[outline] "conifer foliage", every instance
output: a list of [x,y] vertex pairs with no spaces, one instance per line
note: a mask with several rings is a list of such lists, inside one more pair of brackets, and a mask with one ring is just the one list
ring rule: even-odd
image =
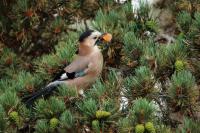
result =
[[[169,9],[173,11],[174,19],[176,26],[175,41],[170,44],[164,44],[154,40],[159,33],[159,20],[152,17],[149,13],[152,7],[142,3],[140,8],[134,14],[130,0],[122,4],[117,3],[113,0],[15,0],[2,0],[0,3],[0,132],[29,132],[44,133],[55,132],[62,133],[66,132],[75,133],[127,133],[131,132],[136,133],[199,133],[200,115],[200,42],[200,2],[197,0],[176,0],[172,2]],[[29,95],[42,88],[54,78],[54,75],[73,60],[77,47],[76,43],[82,29],[78,28],[74,29],[70,26],[80,19],[84,20],[89,19],[93,28],[102,32],[110,32],[113,36],[113,41],[109,44],[105,44],[102,52],[104,56],[104,69],[101,77],[87,90],[85,90],[83,95],[80,95],[75,88],[70,88],[66,86],[62,86],[50,97],[46,99],[42,98],[38,99],[33,108],[26,107],[22,101],[22,98]],[[146,34],[148,30],[149,35]]]

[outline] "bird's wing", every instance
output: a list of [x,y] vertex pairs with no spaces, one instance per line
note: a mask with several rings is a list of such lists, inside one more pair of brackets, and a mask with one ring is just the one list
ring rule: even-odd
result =
[[[73,72],[74,73],[74,77],[71,79],[78,78],[76,77],[81,77],[87,75],[87,74],[95,72],[95,65],[93,63],[89,63],[89,65],[85,68],[79,71]],[[62,81],[67,80],[72,78],[69,78],[68,75],[70,73],[66,73],[65,71],[61,74],[60,74],[59,78],[57,75],[58,78],[52,81]]]
[[84,69],[84,73],[87,74],[92,73],[96,71],[96,67],[94,63],[90,62],[88,66],[86,66],[88,67]]
[[79,77],[79,76],[83,75],[84,70],[87,69],[88,63],[88,58],[84,58],[79,56],[77,56],[74,61],[63,69],[58,73],[55,75],[55,78],[53,78],[52,82],[58,80],[67,80],[68,78],[67,74],[66,72],[70,73],[74,73],[75,71],[75,77]]
[[66,73],[64,69],[61,70],[61,71],[54,75],[54,77],[52,81],[52,82],[60,79],[63,74]]
[[77,56],[77,58],[70,64],[66,67],[65,68],[64,70],[67,72],[71,73],[74,72],[78,72],[84,70],[86,67],[87,69],[87,67],[89,63],[89,57],[83,57]]

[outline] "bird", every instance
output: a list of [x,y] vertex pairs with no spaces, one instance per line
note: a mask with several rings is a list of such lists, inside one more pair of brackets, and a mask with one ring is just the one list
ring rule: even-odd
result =
[[111,42],[113,36],[109,33],[102,33],[96,30],[89,30],[91,29],[87,30],[81,34],[78,40],[79,44],[78,45],[78,53],[74,60],[72,62],[56,75],[52,82],[51,82],[46,86],[38,91],[30,95],[23,98],[22,99],[23,102],[28,106],[32,106],[35,100],[42,96],[44,97],[48,97],[62,85],[65,85],[70,88],[76,88],[78,91],[86,89],[96,81],[101,74],[103,67],[103,56],[100,48],[98,47],[102,44]]

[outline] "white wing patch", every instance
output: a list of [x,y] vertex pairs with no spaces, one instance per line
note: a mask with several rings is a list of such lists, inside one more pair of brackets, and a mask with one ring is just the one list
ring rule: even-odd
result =
[[63,74],[62,74],[60,78],[63,79],[69,78],[68,77],[66,73],[65,73]]

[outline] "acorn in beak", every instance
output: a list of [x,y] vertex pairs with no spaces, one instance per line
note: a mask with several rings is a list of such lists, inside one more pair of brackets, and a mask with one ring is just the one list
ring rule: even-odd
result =
[[104,35],[103,33],[101,37],[100,37],[103,41],[107,42],[111,42],[112,38],[112,35],[109,33],[104,33]]
[[111,42],[112,38],[112,35],[109,33],[103,33],[98,39],[96,42],[96,45],[100,45],[102,43],[107,43]]

